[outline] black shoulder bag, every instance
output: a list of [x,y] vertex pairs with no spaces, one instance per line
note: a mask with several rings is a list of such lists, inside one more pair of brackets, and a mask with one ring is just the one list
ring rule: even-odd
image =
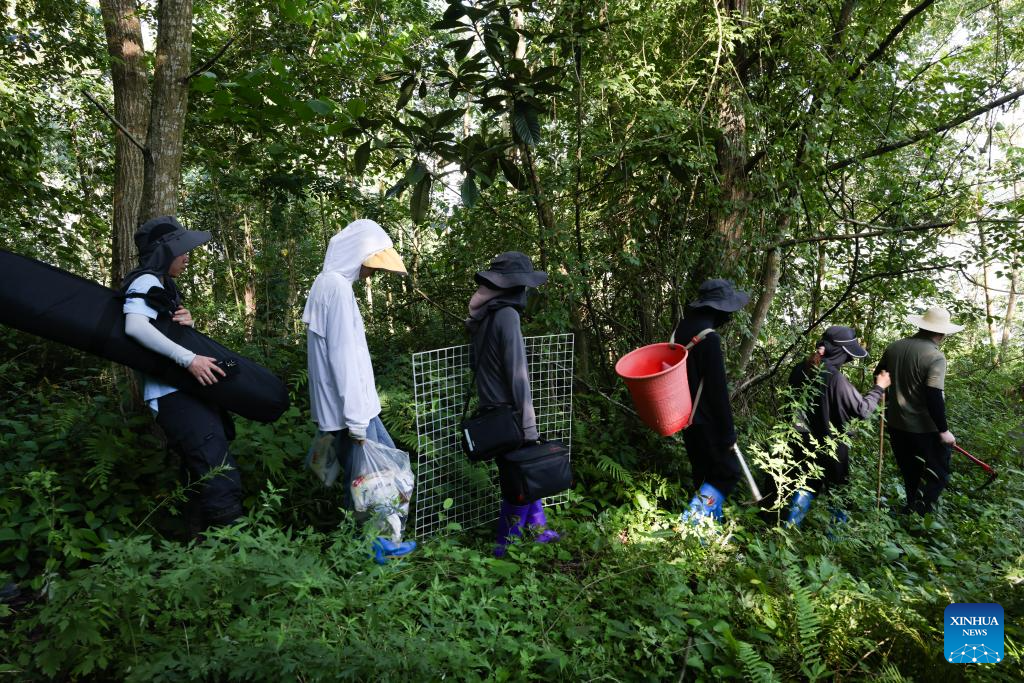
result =
[[[462,449],[470,460],[475,462],[488,461],[517,449],[523,444],[524,436],[518,414],[510,405],[498,405],[479,408],[467,417],[470,400],[475,389],[476,368],[474,363],[470,386],[467,391],[460,428]],[[482,339],[486,339],[492,325],[494,313],[488,315]]]

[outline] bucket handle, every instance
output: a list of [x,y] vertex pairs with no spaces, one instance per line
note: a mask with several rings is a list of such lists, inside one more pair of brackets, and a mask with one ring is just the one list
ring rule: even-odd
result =
[[[706,328],[692,338],[690,342],[683,346],[688,350],[690,350],[712,332],[714,332],[714,328]],[[671,346],[676,346],[675,337],[675,332],[678,325],[673,329],[668,342]]]

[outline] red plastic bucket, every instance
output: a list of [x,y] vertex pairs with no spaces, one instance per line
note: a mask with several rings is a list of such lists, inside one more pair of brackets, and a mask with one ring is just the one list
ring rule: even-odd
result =
[[656,343],[633,351],[619,359],[615,367],[616,372],[625,382],[641,420],[660,435],[669,436],[688,426],[691,417],[692,405],[686,370],[687,349],[682,345],[673,343]]

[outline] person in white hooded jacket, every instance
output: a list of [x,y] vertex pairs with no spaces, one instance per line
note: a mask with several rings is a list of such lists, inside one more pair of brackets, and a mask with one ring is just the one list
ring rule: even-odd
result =
[[[356,281],[370,277],[378,270],[407,274],[406,269],[391,240],[381,226],[372,220],[360,219],[349,224],[330,240],[322,270],[312,285],[302,317],[307,329],[308,374],[312,418],[321,432],[334,434],[337,457],[343,468],[346,507],[352,507],[347,485],[351,480],[351,462],[354,449],[360,448],[367,439],[394,448],[394,443],[380,419],[381,406],[377,392],[363,321],[353,288]],[[378,555],[389,557],[407,554],[415,548],[415,542],[397,543],[382,537],[373,542]]]

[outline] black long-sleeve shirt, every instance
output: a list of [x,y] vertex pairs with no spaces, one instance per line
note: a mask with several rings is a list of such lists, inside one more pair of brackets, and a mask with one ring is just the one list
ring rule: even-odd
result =
[[519,414],[526,441],[536,441],[539,437],[535,412],[532,400],[524,339],[521,331],[519,310],[511,306],[503,306],[488,314],[494,318],[477,324],[471,341],[476,368],[476,384],[481,406],[511,405]]
[[814,437],[819,440],[827,436],[833,428],[837,434],[844,434],[847,423],[854,418],[867,418],[873,413],[883,394],[883,389],[875,384],[866,395],[862,396],[840,370],[840,366],[825,364],[818,366],[811,366],[805,361],[795,366],[789,375],[789,385],[796,389],[800,389],[820,376],[821,380],[817,391],[812,391],[812,401],[803,415],[806,426]]
[[[691,397],[695,399],[702,379],[704,383],[692,423],[706,425],[716,444],[726,448],[731,447],[737,440],[729,396],[721,338],[717,332],[712,332],[690,350],[687,357],[687,374]],[[675,328],[675,342],[685,345],[701,332],[714,326],[711,317],[697,314],[683,318]]]

